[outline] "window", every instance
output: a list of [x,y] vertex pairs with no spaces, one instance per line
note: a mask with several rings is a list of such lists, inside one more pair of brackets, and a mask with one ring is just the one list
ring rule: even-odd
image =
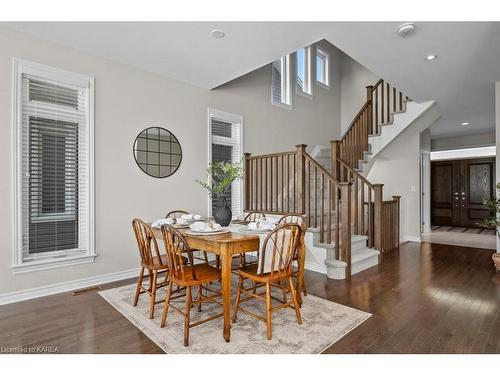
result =
[[272,103],[276,105],[283,106],[287,107],[291,105],[291,101],[290,68],[290,54],[277,60],[272,63]]
[[13,267],[15,271],[32,270],[91,261],[96,257],[93,241],[93,186],[92,182],[93,164],[93,118],[93,78],[17,59],[14,61],[15,79],[15,150],[16,196],[15,213],[16,243]]
[[317,47],[316,54],[316,82],[329,87],[329,54],[318,48]]
[[[209,109],[209,133],[210,137],[209,146],[209,163],[219,161],[219,162],[228,161],[235,163],[241,162],[243,157],[242,122],[242,116],[231,114],[225,112]],[[231,208],[233,217],[241,215],[243,211],[242,188],[243,190],[243,184],[241,180],[235,180],[232,184],[228,193],[224,196]],[[219,201],[215,197],[209,201],[209,211],[210,215],[218,205]]]
[[296,53],[296,71],[297,93],[303,94],[312,95],[312,87],[311,80],[312,82],[311,55],[311,46],[298,49]]

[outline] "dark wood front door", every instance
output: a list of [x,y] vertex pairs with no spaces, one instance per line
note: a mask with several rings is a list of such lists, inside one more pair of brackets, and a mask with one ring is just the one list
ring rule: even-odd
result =
[[478,222],[491,215],[482,205],[483,198],[489,198],[495,194],[495,158],[482,158],[480,159],[473,159],[455,160],[432,162],[431,167],[431,224],[436,225],[471,227],[479,227]]

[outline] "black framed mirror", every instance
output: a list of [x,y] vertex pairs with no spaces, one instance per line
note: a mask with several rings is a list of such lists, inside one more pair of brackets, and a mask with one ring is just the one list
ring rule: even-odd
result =
[[135,160],[140,169],[150,176],[157,178],[164,178],[169,176],[176,172],[180,165],[182,160],[182,150],[180,144],[174,134],[164,128],[155,126],[144,129],[136,138],[134,143],[133,150]]

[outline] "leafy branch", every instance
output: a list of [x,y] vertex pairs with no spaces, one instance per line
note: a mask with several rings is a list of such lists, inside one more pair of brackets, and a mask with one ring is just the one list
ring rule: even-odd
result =
[[194,180],[198,183],[212,195],[219,195],[226,192],[233,181],[243,177],[243,170],[242,161],[236,163],[226,162],[212,162],[207,169],[207,182],[199,180]]
[[[498,228],[500,227],[500,198],[483,198],[483,206],[489,210],[494,216],[485,219],[478,224],[486,228],[495,229],[498,236],[500,237],[500,232]],[[497,191],[500,193],[500,183],[497,183],[496,186]]]

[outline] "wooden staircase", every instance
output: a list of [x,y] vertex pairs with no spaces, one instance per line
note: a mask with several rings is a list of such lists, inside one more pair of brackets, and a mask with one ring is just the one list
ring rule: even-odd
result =
[[268,214],[283,215],[291,213],[300,214],[304,216],[315,234],[317,245],[331,250],[329,262],[346,262],[345,277],[349,279],[353,270],[352,243],[366,242],[366,246],[380,251],[380,254],[399,249],[400,225],[400,196],[393,196],[391,200],[383,200],[383,185],[371,183],[358,172],[359,163],[369,151],[369,137],[378,134],[382,126],[391,124],[394,113],[404,112],[408,98],[387,82],[381,80],[374,85],[367,87],[367,100],[350,125],[342,139],[331,141],[331,171],[327,169],[306,152],[306,144],[297,145],[294,151],[260,155],[245,154],[245,211],[260,211]]

